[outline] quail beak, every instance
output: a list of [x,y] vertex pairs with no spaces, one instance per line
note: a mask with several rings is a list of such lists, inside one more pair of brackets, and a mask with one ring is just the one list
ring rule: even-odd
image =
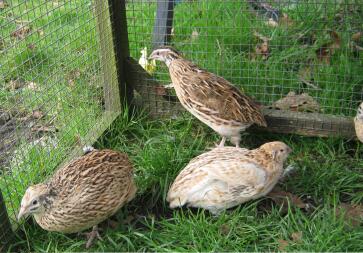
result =
[[20,219],[24,217],[26,218],[28,215],[26,208],[22,207],[21,207],[17,217],[17,220],[20,221]]
[[155,54],[153,53],[155,52],[151,53],[149,57],[148,56],[148,60],[155,60],[157,58]]

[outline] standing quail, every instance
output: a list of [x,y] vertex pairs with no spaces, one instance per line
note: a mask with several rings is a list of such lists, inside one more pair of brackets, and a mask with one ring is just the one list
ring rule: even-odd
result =
[[172,208],[180,207],[184,205],[207,209],[213,214],[217,214],[224,210],[235,206],[253,199],[256,199],[269,193],[281,177],[283,173],[283,164],[292,150],[285,143],[276,141],[267,143],[254,150],[243,149],[235,147],[217,147],[210,151],[200,155],[190,161],[188,165],[182,170],[175,180],[170,188],[167,196],[167,200]]
[[75,233],[93,227],[86,245],[87,248],[91,246],[93,240],[99,236],[97,229],[98,224],[114,214],[119,209],[134,198],[137,189],[133,180],[133,167],[126,154],[110,150],[94,150],[74,160],[67,165],[57,170],[51,178],[46,182],[30,186],[26,191],[22,199],[18,219],[29,215],[33,215],[37,223],[45,230],[66,233]]
[[167,65],[176,94],[181,103],[184,108],[201,121],[206,124],[222,136],[222,140],[218,146],[223,146],[227,138],[231,138],[231,142],[238,147],[241,139],[240,133],[253,124],[263,126],[267,126],[264,117],[257,104],[250,98],[242,93],[228,81],[221,77],[200,68],[190,61],[183,58],[180,53],[170,47],[163,47],[154,50],[148,59],[163,61]]

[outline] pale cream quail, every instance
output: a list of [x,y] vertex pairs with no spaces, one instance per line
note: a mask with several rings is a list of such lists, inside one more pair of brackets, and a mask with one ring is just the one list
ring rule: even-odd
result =
[[157,60],[165,62],[169,70],[170,76],[178,98],[184,108],[201,121],[206,124],[222,136],[222,140],[219,146],[223,146],[227,138],[231,138],[231,140],[238,148],[241,137],[239,133],[253,124],[262,126],[266,126],[266,122],[262,113],[257,104],[250,98],[242,93],[227,80],[212,73],[200,68],[190,61],[183,58],[181,54],[171,47],[162,47],[153,51],[149,59]]
[[88,240],[86,247],[89,247],[94,239],[99,236],[97,229],[98,224],[114,214],[119,209],[128,202],[134,198],[137,189],[134,183],[133,176],[133,167],[126,154],[110,150],[94,150],[74,160],[67,165],[57,170],[51,178],[46,182],[30,186],[26,191],[21,203],[18,219],[29,215],[33,215],[37,223],[45,230],[66,233],[75,233],[93,227]]
[[259,198],[269,193],[281,177],[283,173],[283,164],[292,150],[285,143],[276,141],[267,143],[254,150],[245,149],[234,147],[217,147],[210,151],[202,154],[191,160],[187,166],[182,170],[173,183],[170,188],[167,196],[167,200],[172,208],[180,207],[184,205],[207,209],[213,214],[217,214],[224,210],[240,204],[250,200]]
[[363,143],[363,101],[358,108],[356,117],[354,119],[355,129],[357,138]]

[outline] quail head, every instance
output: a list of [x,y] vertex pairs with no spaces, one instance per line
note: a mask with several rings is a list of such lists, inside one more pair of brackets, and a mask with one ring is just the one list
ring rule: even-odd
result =
[[164,62],[167,66],[169,70],[170,76],[178,98],[184,108],[201,121],[206,124],[222,136],[222,140],[219,146],[224,146],[227,137],[238,147],[241,139],[240,133],[253,124],[262,126],[266,126],[266,122],[262,113],[257,104],[249,97],[245,95],[225,79],[205,70],[200,68],[189,60],[183,58],[181,54],[171,47],[163,47],[155,50],[151,53],[149,59],[158,60]]
[[363,101],[358,108],[356,118],[355,116],[354,121],[355,127],[356,135],[361,142],[363,143]]
[[254,150],[243,149],[235,147],[218,147],[210,151],[200,155],[190,161],[188,165],[182,170],[173,183],[170,188],[167,196],[167,200],[172,208],[180,207],[184,205],[207,209],[213,214],[217,214],[224,210],[253,199],[256,199],[265,195],[270,192],[283,174],[283,164],[292,150],[285,143],[276,141],[267,143]]
[[33,215],[37,223],[45,230],[66,233],[75,233],[93,227],[92,231],[89,235],[89,239],[86,245],[87,249],[91,245],[93,240],[99,236],[97,229],[98,224],[114,214],[121,207],[134,198],[136,191],[136,187],[133,180],[133,167],[126,154],[110,150],[94,150],[74,160],[67,165],[57,170],[51,178],[46,182],[31,186],[26,191],[22,199],[18,219],[29,215]]

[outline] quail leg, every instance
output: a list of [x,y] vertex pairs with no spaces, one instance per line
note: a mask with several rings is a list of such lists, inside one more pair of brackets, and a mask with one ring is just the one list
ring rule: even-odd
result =
[[94,240],[97,239],[102,240],[102,239],[98,231],[98,227],[96,224],[94,227],[93,225],[92,231],[86,234],[87,235],[87,239],[88,239],[85,247],[88,249],[89,248],[92,246]]
[[219,147],[224,147],[226,139],[226,138],[227,137],[223,136],[221,141],[219,145]]
[[237,136],[232,136],[231,138],[231,142],[236,145],[234,146],[237,148],[241,147],[240,146],[241,137],[239,135]]

